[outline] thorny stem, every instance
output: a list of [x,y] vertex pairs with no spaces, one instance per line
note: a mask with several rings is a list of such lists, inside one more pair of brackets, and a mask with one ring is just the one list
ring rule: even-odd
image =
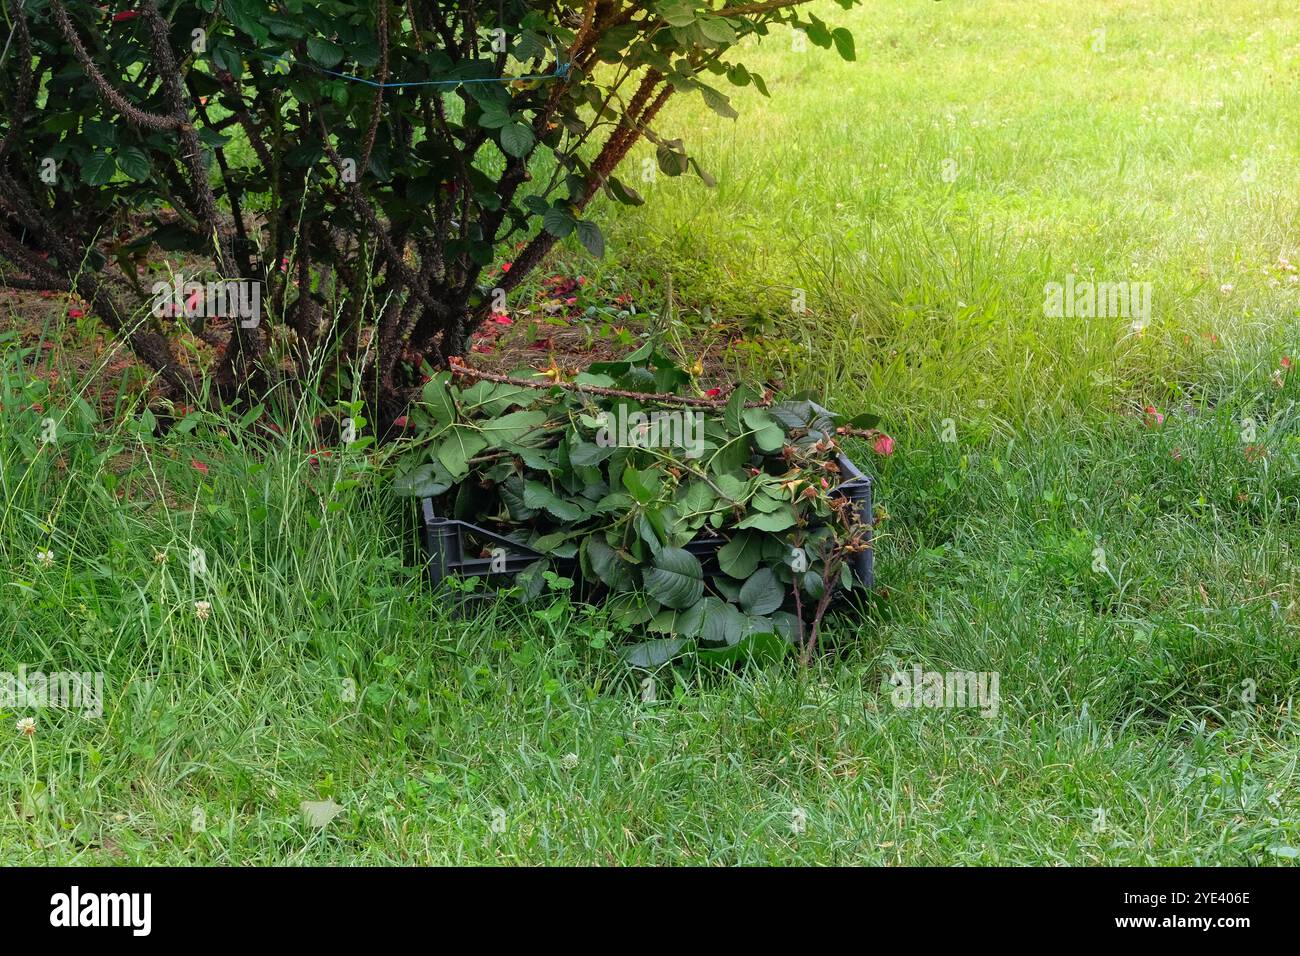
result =
[[[724,408],[727,403],[726,397],[712,398],[698,398],[667,393],[648,393],[562,381],[549,380],[538,382],[478,370],[454,363],[450,369],[454,376],[480,379],[497,383],[540,389],[547,389],[555,387],[587,394],[615,397],[707,408]],[[770,407],[773,403],[770,397],[760,401],[745,402],[745,407]]]

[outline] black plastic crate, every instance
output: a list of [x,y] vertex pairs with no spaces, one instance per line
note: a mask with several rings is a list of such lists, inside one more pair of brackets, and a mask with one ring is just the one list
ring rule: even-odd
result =
[[[427,569],[432,586],[436,589],[448,576],[476,576],[491,581],[509,582],[521,571],[540,559],[547,559],[557,572],[576,579],[580,576],[580,563],[578,557],[562,558],[546,555],[482,527],[460,520],[441,517],[436,513],[432,497],[419,500],[419,519]],[[837,459],[842,474],[848,476],[832,493],[855,502],[861,523],[867,528],[867,542],[871,542],[872,510],[872,479],[841,454]],[[716,553],[728,540],[720,536],[700,536],[688,543],[684,549],[698,558],[707,570],[716,566]],[[492,571],[493,558],[465,555],[467,533],[484,542],[490,542],[504,548],[504,570]],[[851,567],[857,583],[865,589],[873,585],[873,550],[869,547],[853,557]]]

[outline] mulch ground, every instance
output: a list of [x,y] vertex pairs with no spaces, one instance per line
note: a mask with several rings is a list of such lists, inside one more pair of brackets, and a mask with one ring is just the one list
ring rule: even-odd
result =
[[[467,366],[504,375],[524,369],[539,371],[559,369],[567,379],[594,363],[617,360],[639,346],[650,318],[627,293],[598,288],[584,277],[551,274],[539,282],[534,293],[516,307],[491,315],[473,335]],[[156,405],[163,394],[147,367],[91,317],[88,304],[62,293],[8,289],[0,286],[0,326],[17,330],[20,346],[41,348],[43,355],[33,371],[54,389],[63,377],[90,384],[83,395],[104,414],[110,415],[124,387],[137,393],[148,388],[150,405]],[[701,391],[731,383],[723,358],[737,332],[716,325],[706,328],[691,342],[700,352],[682,359],[688,367],[697,363],[697,380]],[[186,347],[178,350],[181,361],[203,360],[212,347],[196,336],[187,336]]]

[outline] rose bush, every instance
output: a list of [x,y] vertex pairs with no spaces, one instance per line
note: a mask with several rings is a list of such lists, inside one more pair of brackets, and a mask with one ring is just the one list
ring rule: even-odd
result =
[[[804,0],[526,0],[438,3],[205,0],[161,6],[152,0],[114,11],[83,0],[5,0],[9,30],[0,77],[0,265],[8,285],[75,292],[175,391],[197,396],[210,377],[214,402],[259,400],[276,387],[312,380],[348,394],[358,389],[381,427],[399,415],[419,384],[412,372],[423,361],[438,369],[465,352],[470,332],[530,273],[555,242],[573,234],[596,256],[605,244],[588,206],[600,192],[623,204],[643,201],[614,171],[636,142],[648,137],[664,175],[706,174],[680,141],[655,129],[668,98],[685,93],[725,117],[737,116],[723,87],[766,86],[737,56],[779,27],[805,30],[812,43],[854,57],[852,36],[807,12]],[[178,316],[150,307],[149,284],[172,277],[154,259],[157,249],[182,258],[187,279],[203,282],[240,279],[261,284],[259,321],[211,321],[195,327],[212,348],[209,368],[182,360]],[[483,274],[504,247],[519,247],[511,270],[494,285]]]

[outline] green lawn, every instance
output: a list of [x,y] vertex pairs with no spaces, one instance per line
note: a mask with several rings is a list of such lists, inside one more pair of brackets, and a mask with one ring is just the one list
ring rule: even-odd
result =
[[[825,19],[854,28],[858,63],[778,37],[753,55],[773,98],[739,90],[735,124],[686,99],[664,112],[661,133],[684,136],[719,183],[640,177],[641,152],[626,167],[646,207],[600,207],[611,254],[601,265],[566,247],[558,267],[621,283],[672,277],[678,340],[694,348],[711,336],[706,319],[745,322],[753,334],[726,352],[733,367],[820,390],[837,409],[879,411],[899,450],[887,460],[855,447],[878,477],[877,594],[864,615],[836,619],[831,653],[803,672],[793,661],[726,672],[685,667],[659,673],[650,699],[607,650],[599,611],[558,602],[534,614],[505,602],[465,618],[405,560],[412,533],[364,453],[315,454],[301,425],[273,444],[211,417],[157,442],[138,423],[140,408],[101,422],[66,397],[81,379],[67,367],[51,388],[43,350],[4,339],[0,385],[0,668],[105,672],[102,717],[11,707],[0,712],[0,863],[57,863],[1289,863],[1300,846],[1300,726],[1291,712],[1300,677],[1300,380],[1280,360],[1300,357],[1299,219],[1300,23],[1288,2],[873,2],[850,16],[826,2]],[[1044,285],[1067,277],[1152,283],[1152,320],[1139,335],[1125,318],[1044,318]],[[1000,674],[998,713],[894,707],[888,674],[910,667]],[[300,803],[331,800],[342,809],[323,829],[305,822]],[[59,421],[58,446],[40,443],[42,417]],[[14,731],[22,716],[38,719],[34,738]],[[206,574],[191,572],[191,548],[202,548]]]

